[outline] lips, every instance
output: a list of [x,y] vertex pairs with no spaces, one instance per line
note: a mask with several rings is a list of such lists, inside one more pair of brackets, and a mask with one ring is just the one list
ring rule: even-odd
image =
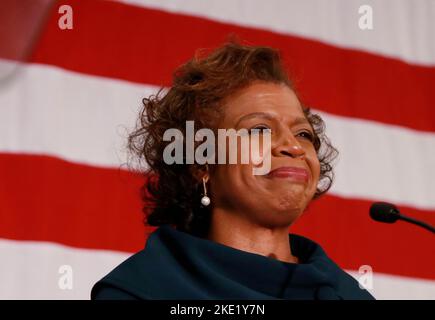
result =
[[274,178],[288,178],[299,181],[307,182],[309,178],[309,174],[307,170],[303,168],[295,167],[281,167],[276,169],[275,169],[268,174],[269,177]]

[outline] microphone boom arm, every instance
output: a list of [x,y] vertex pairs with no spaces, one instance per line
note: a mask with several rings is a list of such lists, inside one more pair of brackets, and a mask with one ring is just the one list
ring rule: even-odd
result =
[[413,224],[424,228],[432,232],[433,233],[435,233],[435,228],[432,226],[426,223],[412,218],[401,214],[399,214],[398,217],[398,219],[406,221]]

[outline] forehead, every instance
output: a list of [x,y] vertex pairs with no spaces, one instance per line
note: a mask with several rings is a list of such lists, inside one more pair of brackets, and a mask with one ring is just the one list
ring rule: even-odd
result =
[[279,84],[258,82],[250,85],[236,92],[225,99],[223,106],[224,112],[225,113],[224,120],[226,123],[235,122],[241,117],[247,114],[259,112],[267,112],[285,118],[296,118],[304,116],[301,105],[294,91],[284,84]]

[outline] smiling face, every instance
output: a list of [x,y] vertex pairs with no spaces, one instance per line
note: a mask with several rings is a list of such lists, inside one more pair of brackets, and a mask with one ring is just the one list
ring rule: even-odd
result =
[[[289,226],[304,210],[313,197],[318,183],[320,171],[319,161],[312,140],[314,135],[312,127],[304,115],[302,107],[295,93],[287,85],[261,82],[256,82],[238,91],[226,99],[223,106],[223,117],[218,124],[218,128],[229,129],[271,129],[271,172],[266,175],[253,175],[253,168],[259,164],[220,164],[215,166],[215,170],[211,173],[210,182],[213,206],[242,215],[253,223],[271,227],[278,227]],[[238,143],[238,151],[240,154],[240,143]]]

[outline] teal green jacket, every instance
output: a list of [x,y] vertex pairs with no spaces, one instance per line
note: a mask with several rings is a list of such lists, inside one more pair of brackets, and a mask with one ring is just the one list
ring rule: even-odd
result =
[[329,258],[318,244],[301,236],[290,234],[289,239],[292,253],[299,258],[300,264],[288,263],[264,256],[240,250],[176,230],[168,225],[164,225],[155,230],[149,237],[144,249],[130,257],[93,286],[91,299],[308,299],[374,299],[368,291],[361,289],[357,281],[341,269]]

